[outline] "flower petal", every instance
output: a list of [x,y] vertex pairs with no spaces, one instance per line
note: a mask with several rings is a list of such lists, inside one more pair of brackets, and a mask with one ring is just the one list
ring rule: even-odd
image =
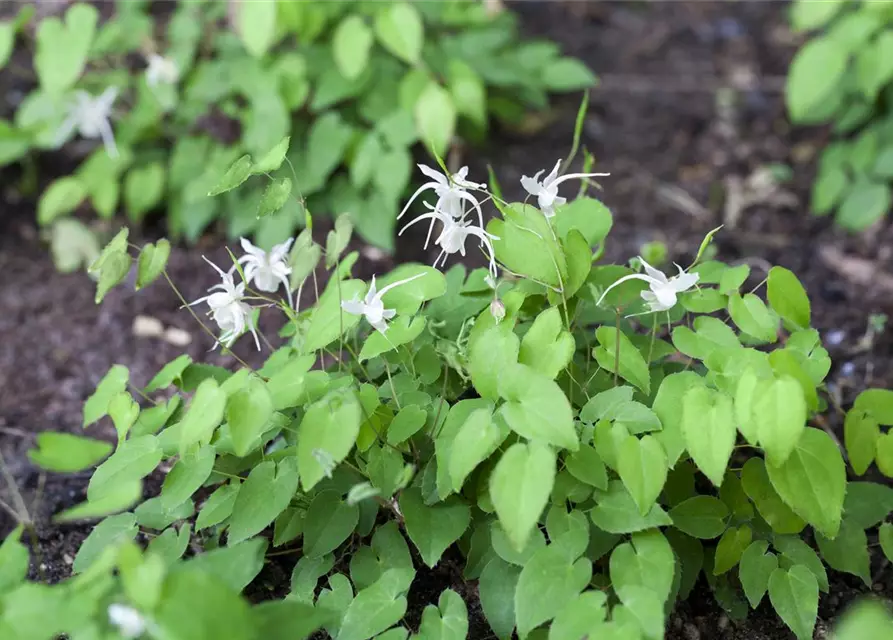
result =
[[[655,280],[647,275],[636,273],[638,274],[632,274],[621,277],[607,288],[597,302],[597,306],[600,306],[604,298],[610,290],[626,281],[634,280],[641,280],[648,283],[651,285],[655,284]],[[657,284],[662,284],[658,282]]]
[[654,268],[650,265],[639,255],[638,259],[641,263],[646,273],[653,279],[659,282],[666,284],[668,280],[665,274],[659,270]]

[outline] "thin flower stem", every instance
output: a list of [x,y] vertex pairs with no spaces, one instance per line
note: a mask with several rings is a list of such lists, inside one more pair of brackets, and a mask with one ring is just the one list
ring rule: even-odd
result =
[[383,359],[387,375],[394,400],[395,404],[397,405],[398,411],[402,409],[396,391],[391,374],[390,367],[386,359]]
[[0,508],[4,509],[13,519],[17,523],[22,524],[22,516],[14,509],[7,503],[4,500],[0,499]]
[[[212,330],[208,327],[203,322],[185,299],[182,294],[171,279],[166,269],[162,271],[167,282],[183,305],[189,312],[207,334],[217,343],[218,339]],[[232,355],[242,366],[250,370],[254,369],[236,354],[228,347],[221,345],[222,352]]]
[[652,326],[650,343],[647,361],[647,365],[648,363],[649,367],[652,360],[653,350],[655,342],[657,329],[657,324],[655,321]]
[[0,450],[0,470],[8,486],[13,498],[13,501],[19,511],[19,521],[31,522],[31,518],[22,496],[19,490],[15,479],[12,475],[7,466],[6,461]]
[[[339,333],[340,351],[343,351],[344,347],[344,335],[343,314],[344,310],[341,306],[343,299],[341,288],[340,259],[340,254],[336,259],[335,277],[339,303]],[[339,372],[341,372],[342,366],[342,360],[339,358]]]
[[131,383],[128,384],[132,389],[135,392],[142,398],[156,406],[160,404],[160,402],[153,399],[144,392],[137,386]]

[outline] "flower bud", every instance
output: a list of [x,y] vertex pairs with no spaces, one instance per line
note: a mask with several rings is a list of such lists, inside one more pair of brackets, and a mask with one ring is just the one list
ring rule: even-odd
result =
[[497,323],[499,323],[505,318],[506,312],[505,306],[499,298],[494,298],[490,305],[490,313]]

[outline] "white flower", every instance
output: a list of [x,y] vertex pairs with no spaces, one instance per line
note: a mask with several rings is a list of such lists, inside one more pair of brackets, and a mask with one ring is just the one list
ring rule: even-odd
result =
[[[469,235],[479,238],[481,246],[485,247],[489,261],[489,277],[495,281],[496,272],[495,255],[491,241],[499,239],[495,236],[484,231],[482,220],[480,227],[475,226],[472,222],[463,218],[458,220],[426,203],[431,210],[427,213],[417,217],[406,225],[400,230],[399,235],[412,225],[421,220],[430,219],[433,227],[434,220],[439,220],[443,228],[434,243],[441,247],[441,252],[434,261],[433,266],[437,267],[439,261],[443,267],[448,256],[458,253],[462,256],[466,256],[465,243]],[[426,240],[425,248],[429,245]]]
[[[438,198],[433,209],[456,219],[463,219],[466,214],[466,203],[470,203],[477,212],[481,226],[483,227],[483,216],[479,201],[475,196],[467,192],[468,189],[479,190],[484,190],[486,185],[475,183],[467,180],[468,167],[463,167],[455,174],[449,177],[425,165],[418,164],[419,169],[432,180],[423,184],[410,198],[397,218],[399,220],[406,212],[414,200],[423,192],[427,190],[433,190]],[[434,220],[433,217],[428,232],[427,246],[433,228]]]
[[209,292],[215,292],[191,302],[190,306],[206,301],[210,309],[209,313],[222,332],[217,343],[229,348],[235,341],[247,328],[251,331],[258,350],[260,350],[259,340],[253,322],[251,307],[244,300],[245,282],[235,285],[232,273],[235,267],[228,272],[223,271],[210,261],[204,258],[221,276],[222,283],[210,287]]
[[271,293],[276,292],[281,282],[285,287],[290,299],[290,290],[288,277],[292,270],[286,261],[293,239],[289,239],[285,242],[274,246],[268,253],[256,246],[244,238],[240,238],[241,245],[246,254],[238,259],[238,262],[244,264],[244,273],[247,283],[253,281],[258,290]]
[[92,139],[101,138],[108,153],[112,158],[117,158],[118,154],[110,121],[111,108],[117,96],[118,90],[114,87],[109,87],[102,94],[95,98],[85,91],[77,91],[74,95],[74,100],[70,107],[69,115],[60,127],[57,133],[58,144],[62,144],[71,134],[76,129],[82,137]]
[[526,176],[521,177],[521,184],[530,195],[537,197],[539,210],[548,218],[555,216],[555,208],[566,203],[566,198],[558,196],[558,187],[561,183],[571,179],[579,179],[591,177],[602,177],[610,175],[606,173],[580,173],[568,174],[558,177],[561,160],[558,160],[552,171],[540,183],[540,177],[545,170],[538,171],[533,178]]
[[147,61],[148,65],[145,72],[147,84],[151,87],[155,87],[159,84],[175,84],[179,79],[180,72],[178,66],[175,61],[155,53],[152,53],[147,56]]
[[650,312],[668,311],[677,303],[677,294],[687,291],[699,281],[699,273],[686,273],[682,267],[675,265],[680,273],[668,279],[664,273],[652,267],[640,257],[639,258],[647,274],[633,274],[622,277],[608,287],[597,302],[599,306],[604,298],[611,289],[626,281],[636,279],[648,282],[650,290],[642,291],[640,296],[648,304]]
[[142,635],[146,631],[147,625],[146,621],[142,614],[135,609],[129,606],[120,604],[111,604],[107,610],[109,622],[114,626],[123,637],[128,639],[137,638]]
[[396,315],[396,311],[392,309],[385,309],[382,299],[383,295],[393,288],[412,281],[425,275],[425,273],[421,273],[412,277],[392,283],[377,291],[374,274],[365,299],[361,302],[356,295],[351,301],[342,301],[341,306],[344,311],[354,315],[363,315],[374,328],[383,334],[388,330],[386,320],[390,320]]

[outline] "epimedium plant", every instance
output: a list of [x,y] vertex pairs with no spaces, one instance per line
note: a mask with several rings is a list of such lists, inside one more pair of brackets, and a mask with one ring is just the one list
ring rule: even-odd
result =
[[[284,345],[272,351],[261,368],[223,369],[179,356],[141,388],[119,364],[106,374],[84,406],[84,428],[109,418],[118,436],[115,444],[71,434],[43,432],[30,458],[46,470],[70,472],[93,468],[86,501],[55,516],[61,522],[102,517],[73,560],[74,577],[53,587],[24,581],[29,556],[16,531],[0,548],[0,629],[5,637],[44,639],[64,632],[75,638],[299,638],[321,629],[341,640],[408,638],[407,593],[438,562],[458,563],[494,636],[577,640],[585,636],[637,640],[663,638],[667,615],[703,576],[719,604],[737,620],[766,599],[800,640],[812,638],[820,593],[829,591],[828,567],[871,581],[868,533],[893,560],[893,488],[859,479],[871,465],[893,477],[893,410],[893,390],[863,390],[845,417],[845,451],[819,423],[827,407],[823,382],[832,364],[811,321],[808,295],[792,272],[775,266],[749,290],[750,267],[703,259],[715,231],[707,235],[692,265],[669,277],[638,257],[628,266],[599,264],[613,220],[607,207],[586,194],[592,174],[561,174],[561,163],[521,182],[536,203],[502,201],[496,185],[472,182],[464,169],[454,174],[427,167],[431,232],[445,259],[478,248],[489,266],[474,270],[406,264],[367,283],[350,275],[358,254],[345,252],[352,228],[343,217],[321,247],[308,233],[265,252],[247,241],[208,295],[186,305],[195,317],[205,305],[215,327],[205,327],[223,350],[249,332],[259,349],[257,313],[282,313]],[[98,273],[98,301],[125,278],[138,250],[136,286],[145,286],[164,275],[165,245],[129,246],[123,229],[91,267]],[[456,583],[425,607],[412,637],[462,639],[469,634],[468,586]],[[271,586],[281,597],[250,606],[243,596],[267,562],[282,554],[296,557],[289,584]],[[893,622],[883,606],[868,604],[843,621],[840,639],[889,636]],[[143,480],[165,470],[160,494],[144,500]],[[568,203],[558,189],[571,178],[584,180],[580,195]],[[236,188],[229,170],[213,192]],[[499,213],[484,226],[482,208],[491,204]],[[305,282],[315,301],[301,308]]]
[[797,0],[791,7],[791,25],[797,32],[815,32],[798,52],[791,63],[786,88],[786,101],[792,122],[806,124],[831,123],[834,137],[821,154],[812,192],[811,209],[817,215],[835,214],[835,221],[844,228],[853,231],[864,230],[885,216],[892,206],[891,181],[893,177],[893,120],[889,109],[893,94],[893,9],[889,3],[846,0],[831,0],[824,2]]
[[[82,160],[72,173],[53,180],[41,194],[37,214],[39,224],[48,225],[59,267],[70,271],[94,260],[100,245],[92,230],[68,214],[86,207],[105,220],[123,208],[130,222],[137,225],[151,212],[164,208],[170,236],[194,241],[215,220],[230,238],[251,235],[264,249],[284,240],[303,224],[304,216],[296,200],[284,200],[268,217],[254,215],[277,195],[260,182],[214,200],[205,197],[224,169],[244,154],[257,155],[288,134],[292,136],[288,165],[275,175],[279,183],[292,180],[314,210],[351,212],[358,233],[371,243],[391,250],[397,205],[410,183],[413,150],[420,141],[442,154],[459,139],[477,141],[486,134],[491,117],[519,124],[531,110],[546,110],[549,92],[575,91],[592,85],[596,79],[580,61],[562,56],[557,45],[541,40],[519,41],[515,17],[508,11],[495,12],[476,0],[436,2],[180,2],[154,14],[148,1],[116,2],[113,15],[101,22],[96,7],[74,2],[61,17],[45,17],[32,27],[33,7],[24,6],[16,20],[0,23],[0,67],[22,74],[29,89],[10,121],[0,121],[0,165],[20,161],[33,169],[33,153],[69,145]],[[32,45],[34,75],[14,53],[17,39]],[[74,143],[79,137],[104,143],[94,150]]]

